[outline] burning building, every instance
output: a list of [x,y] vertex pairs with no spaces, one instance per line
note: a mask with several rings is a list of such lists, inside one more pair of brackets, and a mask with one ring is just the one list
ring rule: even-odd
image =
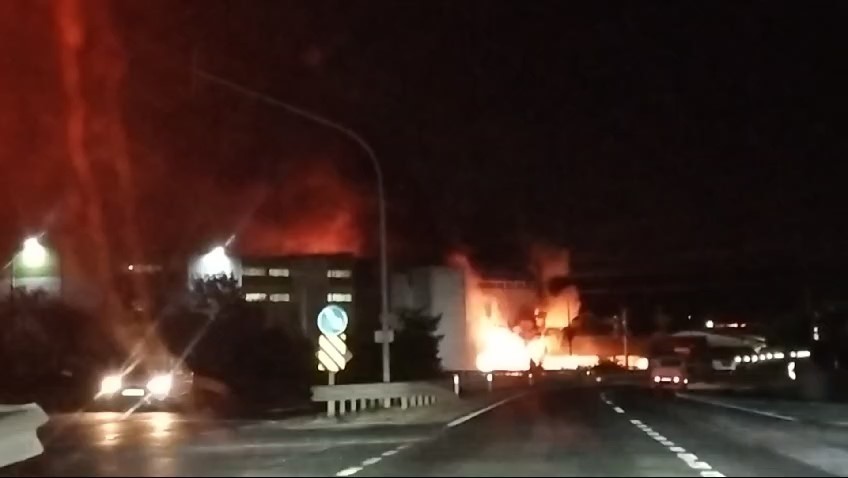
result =
[[421,309],[430,314],[441,316],[438,334],[444,336],[439,347],[443,367],[448,370],[514,371],[528,371],[533,365],[542,366],[546,363],[556,363],[556,368],[574,368],[580,360],[573,358],[563,367],[561,361],[551,361],[550,357],[563,355],[563,330],[578,316],[580,307],[576,289],[571,287],[561,291],[551,290],[547,285],[548,279],[568,273],[566,255],[564,268],[560,266],[552,267],[540,263],[536,270],[541,272],[535,277],[504,277],[484,276],[472,267],[465,256],[452,256],[448,266],[418,268],[393,277],[392,304],[394,309]]

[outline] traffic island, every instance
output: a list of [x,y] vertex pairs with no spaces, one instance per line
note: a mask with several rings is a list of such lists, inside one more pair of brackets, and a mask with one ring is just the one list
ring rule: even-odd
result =
[[22,405],[0,405],[0,467],[6,466],[23,461],[43,453],[43,447],[37,435],[37,429],[48,421],[48,415],[35,403]]

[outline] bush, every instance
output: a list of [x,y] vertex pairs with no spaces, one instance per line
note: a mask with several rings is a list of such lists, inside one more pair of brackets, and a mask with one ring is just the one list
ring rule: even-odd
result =
[[[441,316],[430,316],[419,310],[407,310],[401,312],[398,318],[399,326],[395,333],[395,339],[390,348],[391,360],[391,375],[392,381],[426,380],[438,377],[442,371],[438,346],[442,337],[436,334]],[[348,367],[340,376],[341,382],[373,382],[380,381],[382,377],[382,366],[381,345],[373,342],[373,327],[359,327],[365,332],[353,335],[350,347],[355,357]],[[374,329],[379,326],[374,324]]]
[[242,400],[253,401],[308,400],[314,364],[312,346],[305,338],[284,328],[269,328],[265,326],[265,312],[262,306],[244,301],[240,290],[228,279],[219,278],[201,282],[195,287],[196,295],[189,303],[165,314],[160,325],[161,336],[173,354],[185,357],[186,364],[196,373],[217,379],[228,385]]
[[0,301],[0,364],[0,379],[4,385],[3,390],[5,400],[33,400],[41,403],[48,402],[60,395],[80,400],[89,398],[93,380],[98,376],[101,366],[119,355],[111,336],[101,323],[93,317],[41,292],[31,292],[16,290],[11,296]]

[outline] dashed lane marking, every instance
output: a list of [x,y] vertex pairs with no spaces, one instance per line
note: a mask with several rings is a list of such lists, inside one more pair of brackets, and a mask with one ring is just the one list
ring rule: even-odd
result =
[[[691,468],[700,472],[700,476],[704,478],[725,477],[722,473],[713,469],[711,465],[704,461],[699,459],[695,454],[688,452],[682,447],[678,446],[666,437],[655,431],[649,426],[638,420],[632,418],[629,422],[653,439],[668,449]],[[625,411],[608,400],[603,393],[599,396],[603,402],[612,407],[615,412],[624,415]],[[790,417],[784,417],[781,419],[786,419],[795,420]]]
[[338,476],[344,477],[353,475],[358,472],[362,470],[362,467],[350,467],[345,469],[344,469],[335,474]]

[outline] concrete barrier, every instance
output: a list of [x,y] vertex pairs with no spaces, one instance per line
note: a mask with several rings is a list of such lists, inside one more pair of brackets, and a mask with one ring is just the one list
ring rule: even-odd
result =
[[48,415],[35,403],[20,405],[0,405],[0,467],[20,462],[43,453],[43,447],[37,435],[37,429],[48,421]]
[[398,406],[403,409],[411,407],[426,406],[434,404],[442,400],[455,400],[456,397],[451,390],[451,385],[448,381],[440,382],[398,382],[312,386],[312,401],[317,402],[327,402],[327,416],[333,416],[376,408],[388,408],[392,406]]

